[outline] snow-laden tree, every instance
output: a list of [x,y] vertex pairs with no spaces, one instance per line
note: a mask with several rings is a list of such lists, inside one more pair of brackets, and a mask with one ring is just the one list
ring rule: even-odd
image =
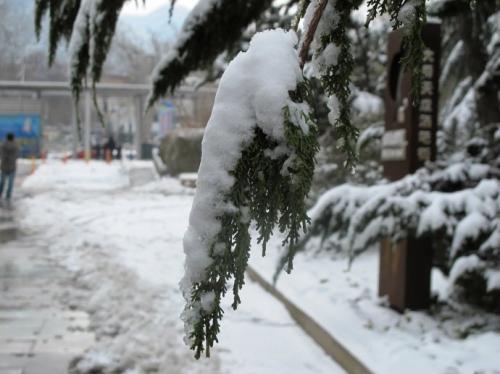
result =
[[[380,239],[388,237],[395,242],[407,237],[431,237],[435,254],[434,264],[444,272],[455,286],[456,297],[500,313],[500,243],[498,233],[500,229],[500,201],[498,187],[500,173],[500,1],[471,2],[460,0],[433,1],[431,13],[442,18],[444,53],[441,83],[438,163],[426,167],[401,181],[383,184],[369,185],[369,178],[352,183],[336,186],[322,195],[309,213],[312,221],[307,234],[300,239],[297,246],[289,246],[276,274],[276,278],[285,265],[288,257],[301,250],[325,251],[347,253],[353,261],[357,255],[378,245]],[[383,128],[373,125],[361,134],[358,143],[360,150],[381,137]]]
[[[216,343],[223,311],[220,304],[233,278],[234,309],[240,302],[239,291],[243,285],[250,244],[250,226],[254,224],[264,251],[275,226],[283,233],[285,242],[293,247],[306,227],[308,220],[304,200],[310,188],[317,148],[315,116],[309,104],[310,85],[303,72],[304,63],[309,60],[315,78],[319,80],[328,98],[328,118],[336,134],[339,151],[345,154],[345,167],[351,169],[356,161],[357,130],[351,121],[351,77],[354,62],[348,30],[351,23],[351,13],[361,5],[362,0],[289,0],[288,12],[273,15],[290,17],[290,10],[296,9],[292,30],[275,29],[256,34],[245,52],[240,52],[229,65],[221,79],[212,115],[207,126],[196,194],[184,243],[186,255],[186,273],[181,285],[186,304],[184,317],[187,341],[198,357]],[[149,105],[176,88],[191,71],[211,66],[218,57],[237,43],[249,28],[258,24],[279,3],[271,0],[200,0],[187,18],[177,41],[158,65],[153,74]],[[100,78],[104,61],[109,50],[119,14],[126,0],[36,0],[36,25],[39,32],[45,13],[49,16],[49,47],[52,57],[62,39],[69,40],[71,84],[76,99],[88,78],[93,85]],[[415,92],[419,92],[423,44],[420,32],[426,20],[425,0],[367,0],[368,23],[379,15],[388,14],[394,28],[405,27],[405,54],[404,61],[413,74]],[[288,270],[292,267],[292,252],[287,258]]]

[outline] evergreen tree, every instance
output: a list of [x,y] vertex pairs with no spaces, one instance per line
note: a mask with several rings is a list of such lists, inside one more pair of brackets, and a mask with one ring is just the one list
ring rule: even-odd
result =
[[[243,284],[250,243],[249,224],[255,223],[264,254],[266,245],[275,225],[285,236],[285,242],[294,247],[308,221],[304,200],[310,188],[317,148],[315,118],[309,102],[311,86],[301,70],[309,58],[319,81],[328,97],[329,119],[335,130],[339,150],[345,155],[345,168],[352,169],[356,162],[356,149],[358,130],[351,121],[351,78],[353,67],[352,41],[348,34],[352,11],[360,6],[361,0],[301,0],[288,2],[296,11],[294,29],[303,18],[302,36],[299,44],[292,34],[278,30],[260,33],[254,37],[247,52],[238,55],[222,76],[215,106],[206,133],[196,196],[185,241],[187,271],[183,281],[183,292],[186,302],[184,317],[188,341],[198,357],[216,343],[223,312],[219,303],[227,291],[229,279],[233,278],[234,308],[240,303],[239,292]],[[290,12],[276,13],[272,0],[200,0],[187,19],[178,40],[154,71],[149,105],[176,88],[191,71],[208,67],[226,50],[233,48],[251,24],[258,25],[267,16],[267,23],[286,26],[290,20]],[[61,39],[70,40],[71,70],[71,84],[76,100],[88,76],[93,85],[98,81],[111,43],[119,13],[126,0],[36,0],[36,25],[39,33],[45,13],[49,15],[49,54],[53,56]],[[426,18],[425,0],[368,0],[368,24],[378,15],[389,14],[393,28],[405,28],[405,54],[404,61],[413,74],[415,92],[419,92],[423,44],[420,33]],[[286,259],[288,269],[292,268],[293,250]]]
[[[460,0],[434,1],[430,11],[432,15],[442,17],[445,43],[441,83],[438,162],[429,165],[401,181],[380,185],[380,178],[376,178],[377,185],[370,186],[370,180],[365,177],[362,184],[346,184],[334,187],[324,193],[309,213],[312,221],[307,234],[300,239],[297,245],[288,248],[276,272],[275,279],[286,266],[289,257],[300,251],[308,249],[347,253],[351,261],[359,254],[376,246],[381,238],[388,237],[396,242],[406,237],[431,237],[435,251],[434,265],[440,268],[455,286],[456,296],[463,301],[473,303],[496,313],[500,312],[500,285],[493,280],[500,271],[500,254],[498,181],[500,174],[500,112],[499,82],[500,52],[500,2],[488,1],[473,4]],[[361,149],[381,137],[380,127],[372,126],[360,138],[358,144]]]

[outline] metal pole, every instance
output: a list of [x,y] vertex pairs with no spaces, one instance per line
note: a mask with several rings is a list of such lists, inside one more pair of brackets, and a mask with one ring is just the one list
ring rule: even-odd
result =
[[85,120],[84,141],[84,156],[86,161],[90,160],[91,154],[90,135],[91,137],[91,114],[92,116],[91,107],[91,93],[88,89],[85,94],[85,117],[84,122]]
[[76,110],[78,110],[72,102],[71,104],[72,109],[71,113],[71,117],[72,139],[72,156],[73,158],[77,158],[79,139],[80,134],[78,133],[77,114]]
[[143,103],[143,97],[138,95],[135,99],[135,105],[134,105],[136,117],[135,136],[135,146],[137,154],[137,159],[142,159],[142,142],[143,120],[143,114],[144,110]]

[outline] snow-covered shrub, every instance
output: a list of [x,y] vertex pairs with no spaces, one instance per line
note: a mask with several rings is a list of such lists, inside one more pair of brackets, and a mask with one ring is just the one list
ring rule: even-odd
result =
[[[308,232],[297,245],[288,247],[286,257],[314,242],[318,250],[325,250],[347,252],[351,259],[374,246],[383,238],[388,237],[395,242],[408,237],[431,237],[435,248],[437,263],[445,273],[450,273],[457,284],[468,285],[461,275],[472,273],[470,267],[460,272],[456,268],[466,256],[476,256],[479,262],[475,269],[482,269],[479,273],[484,284],[483,293],[474,292],[474,297],[481,301],[483,305],[494,309],[499,307],[500,300],[491,297],[491,293],[500,289],[500,284],[490,279],[496,279],[500,266],[500,170],[484,164],[461,163],[442,169],[423,169],[396,182],[372,186],[363,186],[346,184],[334,188],[322,195],[316,204],[309,212],[312,222]],[[465,295],[473,294],[468,290]]]

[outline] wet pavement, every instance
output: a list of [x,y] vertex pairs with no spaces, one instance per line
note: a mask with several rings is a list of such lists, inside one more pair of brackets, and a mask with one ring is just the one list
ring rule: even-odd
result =
[[0,374],[52,374],[67,373],[69,364],[75,356],[84,352],[94,341],[94,335],[89,329],[89,319],[86,313],[69,309],[58,301],[67,284],[68,276],[63,269],[51,261],[47,254],[48,248],[42,243],[31,241],[29,235],[21,234],[15,224],[15,211],[0,207]]

